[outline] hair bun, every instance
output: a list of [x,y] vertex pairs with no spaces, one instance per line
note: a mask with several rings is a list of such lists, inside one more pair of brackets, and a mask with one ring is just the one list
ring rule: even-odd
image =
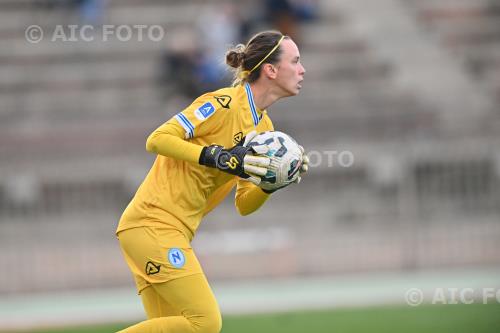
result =
[[244,52],[245,46],[242,44],[240,44],[235,47],[234,48],[229,50],[226,54],[226,62],[229,66],[234,68],[238,68],[243,64],[245,56],[245,50]]

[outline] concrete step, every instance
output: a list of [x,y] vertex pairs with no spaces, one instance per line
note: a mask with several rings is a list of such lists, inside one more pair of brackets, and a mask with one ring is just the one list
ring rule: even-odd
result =
[[355,35],[346,27],[335,24],[312,24],[310,25],[305,25],[302,29],[301,34],[306,37],[302,39],[300,45],[303,49],[318,50],[327,50],[333,52],[351,52],[366,48],[365,40]]
[[417,9],[422,10],[444,11],[463,12],[469,10],[476,10],[474,9],[482,8],[492,2],[488,0],[476,0],[472,1],[468,0],[442,0],[438,1],[432,0],[405,0],[406,3]]
[[69,41],[70,35],[66,34],[69,40],[65,41],[59,38],[53,39],[50,33],[44,34],[44,38],[40,42],[33,44],[26,41],[24,34],[14,39],[2,40],[3,45],[0,49],[0,59],[20,57],[57,56],[63,55],[67,56],[76,55],[87,55],[115,53],[148,53],[152,51],[164,51],[169,42],[168,38],[172,37],[166,34],[163,40],[157,42],[146,38],[141,41],[132,38],[129,40],[121,40],[115,36],[110,36],[106,41],[102,36],[100,32],[96,30],[94,39],[88,39],[89,41],[82,39],[76,39],[76,41]]
[[143,86],[131,87],[110,86],[106,88],[102,87],[98,89],[78,89],[67,91],[48,93],[44,91],[36,91],[29,93],[21,91],[16,93],[0,95],[1,105],[0,117],[4,123],[9,119],[11,123],[24,120],[26,121],[34,117],[42,122],[51,122],[54,118],[78,119],[83,117],[99,119],[99,117],[107,117],[115,115],[125,116],[130,113],[144,113],[153,108],[161,108],[161,100],[158,95],[158,91],[153,84]]
[[[182,2],[158,3],[132,4],[128,4],[124,3],[119,5],[115,4],[104,11],[102,24],[111,25],[132,25],[136,24],[153,25],[160,24],[170,26],[174,26],[178,24],[184,25],[187,17],[196,18],[203,6],[201,3],[195,3],[191,1],[186,3]],[[81,24],[86,24],[79,19],[78,9],[66,8],[57,8],[53,9],[36,6],[31,7],[4,8],[0,12],[0,20],[2,28],[6,30],[20,30],[34,24],[39,25],[48,31],[54,29],[56,25]]]
[[159,70],[159,63],[148,60],[136,59],[119,62],[102,62],[88,63],[84,61],[72,63],[56,63],[40,65],[36,64],[10,65],[0,67],[0,91],[15,86],[29,86],[28,90],[36,89],[45,85],[61,85],[67,82],[74,84],[79,83],[84,86],[87,82],[121,80],[126,80],[139,78],[144,79],[153,79],[158,76]]
[[332,100],[328,101],[301,99],[279,103],[269,110],[273,118],[295,120],[299,122],[303,122],[314,119],[319,119],[323,121],[333,120],[343,117],[359,118],[386,117],[404,117],[412,113],[418,113],[422,112],[423,117],[425,114],[417,102],[408,97],[391,98],[375,97],[369,98],[360,98],[356,100],[353,98],[347,98],[343,100]]
[[463,32],[494,29],[500,25],[499,17],[491,15],[492,16],[487,16],[485,12],[485,15],[479,16],[471,16],[453,20],[444,18],[440,19],[436,19],[430,22],[430,27],[435,30],[441,34],[446,35],[452,35],[458,33]]
[[484,25],[474,26],[458,28],[454,30],[450,29],[449,31],[439,32],[442,34],[442,38],[448,46],[453,47],[460,47],[461,44],[467,45],[470,47],[474,47],[477,45],[492,43],[496,43],[500,38],[500,22],[496,22],[488,26]]
[[363,63],[370,60],[374,57],[370,55],[367,50],[354,50],[351,52],[348,51],[344,52],[337,52],[328,50],[324,50],[310,49],[306,48],[301,54],[301,63],[308,68],[318,67],[319,68],[323,67],[336,66],[341,66],[345,64],[346,66],[350,66],[355,63]]

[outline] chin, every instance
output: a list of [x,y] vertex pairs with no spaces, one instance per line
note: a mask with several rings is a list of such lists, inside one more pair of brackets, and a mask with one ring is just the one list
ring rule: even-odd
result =
[[282,93],[283,91],[282,97],[288,97],[295,96],[299,94],[300,90],[299,88],[295,86],[296,87],[282,87]]
[[295,96],[299,94],[300,90],[298,87],[294,87],[294,88],[289,89],[286,91],[288,96]]

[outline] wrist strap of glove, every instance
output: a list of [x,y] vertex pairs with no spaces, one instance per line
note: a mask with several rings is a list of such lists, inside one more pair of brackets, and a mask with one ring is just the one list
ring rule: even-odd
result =
[[199,159],[199,164],[215,168],[228,173],[245,178],[250,177],[244,173],[244,159],[247,153],[251,148],[239,146],[232,147],[230,150],[223,149],[223,147],[218,145],[212,145],[203,148]]
[[198,161],[200,165],[203,165],[215,168],[217,167],[217,163],[216,160],[220,153],[223,148],[224,147],[216,145],[213,145],[209,146],[204,146],[202,150]]

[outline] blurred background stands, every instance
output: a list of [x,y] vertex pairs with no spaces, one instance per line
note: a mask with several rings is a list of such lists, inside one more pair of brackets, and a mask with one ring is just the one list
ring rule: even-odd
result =
[[[416,271],[428,268],[494,266],[500,263],[500,158],[497,147],[500,142],[499,9],[497,1],[451,1],[383,0],[371,5],[359,0],[312,1],[313,15],[302,21],[293,10],[285,23],[300,44],[302,60],[308,72],[300,96],[279,103],[270,110],[276,128],[289,133],[310,150],[313,167],[299,188],[284,190],[259,212],[246,218],[238,217],[230,199],[206,218],[194,243],[210,279],[221,281],[239,278],[305,276],[351,272]],[[10,271],[0,276],[0,295],[40,291],[131,286],[131,279],[113,235],[117,220],[154,159],[143,150],[146,137],[157,126],[185,107],[203,89],[231,80],[226,73],[204,71],[203,86],[191,68],[214,69],[214,53],[222,63],[224,44],[237,37],[239,42],[254,31],[272,27],[266,5],[245,0],[235,8],[221,1],[110,0],[94,8],[90,19],[79,4],[17,0],[0,2],[0,263]],[[116,25],[129,24],[161,25],[166,32],[162,42],[111,39],[102,43],[97,25],[94,41],[49,41],[56,25],[82,24],[90,21]],[[200,31],[238,25],[238,32],[204,44]],[[24,33],[27,26],[38,24],[46,31],[41,43],[27,43]],[[344,168],[338,154],[347,150],[354,156],[354,164]],[[205,55],[209,66],[191,67]],[[301,249],[315,249],[313,260]]]

